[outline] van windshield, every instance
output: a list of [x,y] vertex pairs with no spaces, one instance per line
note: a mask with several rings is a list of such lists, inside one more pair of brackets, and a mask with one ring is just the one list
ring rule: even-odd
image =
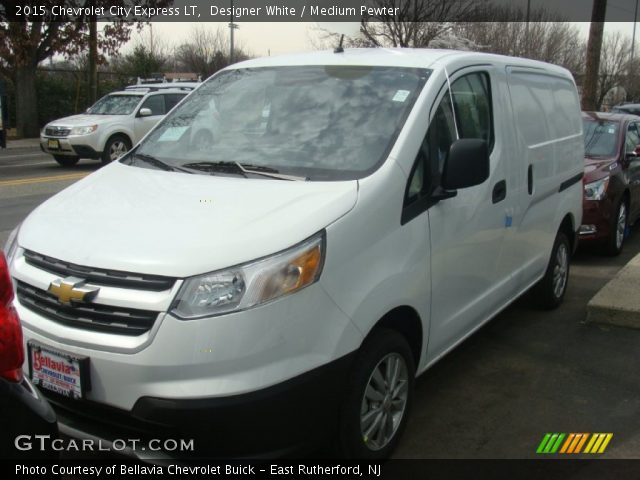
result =
[[132,157],[123,159],[123,163],[144,166],[133,159],[137,156],[158,161],[166,166],[202,174],[251,176],[234,166],[241,164],[249,169],[316,180],[333,180],[356,179],[368,175],[384,161],[430,73],[426,69],[356,66],[295,66],[281,67],[248,68],[225,71],[213,77],[188,96],[140,145]]
[[131,114],[142,98],[142,95],[132,95],[112,94],[104,97],[99,100],[91,107],[86,112],[90,114],[111,115],[126,115]]
[[619,127],[619,122],[588,119],[583,119],[583,125],[585,152],[585,156],[590,157],[610,157],[615,156],[618,149]]

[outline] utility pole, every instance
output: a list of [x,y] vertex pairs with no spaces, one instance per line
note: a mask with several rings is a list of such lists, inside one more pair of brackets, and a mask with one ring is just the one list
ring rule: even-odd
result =
[[229,27],[230,29],[230,45],[229,64],[234,63],[234,30],[240,27],[234,23],[234,17],[233,0],[230,0],[231,11]]
[[582,100],[582,109],[586,111],[594,111],[599,109],[601,105],[596,105],[597,101],[597,94],[599,75],[600,59],[603,40],[604,26],[606,15],[607,0],[593,0],[593,6],[589,37],[587,48],[586,71],[583,85]]
[[[635,46],[636,30],[636,26],[638,10],[638,6],[639,0],[636,0],[635,4],[634,17],[633,30],[631,46],[630,54],[630,58],[628,68],[628,74],[627,72],[628,78],[627,85],[630,86],[631,84],[631,79],[634,73],[634,69],[633,65],[634,61]],[[628,95],[628,89],[627,89],[626,95]],[[625,99],[629,100],[628,97]]]

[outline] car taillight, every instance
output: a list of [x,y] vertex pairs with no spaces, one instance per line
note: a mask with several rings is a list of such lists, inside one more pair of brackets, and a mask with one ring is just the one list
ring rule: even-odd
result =
[[13,296],[13,289],[8,267],[4,254],[0,251],[0,376],[10,381],[19,382],[22,378],[22,365],[24,361],[24,355],[22,333],[20,321],[17,313],[15,309],[12,305]]

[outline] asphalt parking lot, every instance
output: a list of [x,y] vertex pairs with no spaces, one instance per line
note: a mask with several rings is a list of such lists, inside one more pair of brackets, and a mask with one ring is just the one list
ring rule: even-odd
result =
[[[520,299],[418,379],[414,407],[408,427],[395,454],[396,458],[535,458],[538,445],[546,432],[611,432],[614,436],[602,458],[640,458],[640,383],[636,368],[640,361],[640,331],[585,324],[587,302],[621,267],[640,251],[640,231],[632,232],[622,255],[617,258],[603,257],[588,251],[579,251],[572,265],[570,282],[564,304],[558,310],[547,312],[533,309],[527,297]],[[62,169],[50,158],[36,150],[0,151],[0,245],[4,244],[9,231],[43,200],[97,168],[97,162],[82,162],[77,169]]]

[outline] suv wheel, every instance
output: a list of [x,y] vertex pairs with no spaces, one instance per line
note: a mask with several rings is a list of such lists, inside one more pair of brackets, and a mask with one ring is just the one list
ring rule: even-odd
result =
[[103,151],[101,160],[103,165],[105,165],[115,161],[131,149],[131,143],[128,138],[122,135],[115,135],[108,140]]
[[553,309],[557,307],[562,303],[566,290],[568,282],[570,265],[570,244],[566,234],[560,231],[556,237],[547,269],[544,276],[536,286],[533,291],[537,303],[544,309]]
[[611,229],[609,237],[607,240],[606,253],[612,256],[616,256],[620,254],[623,248],[627,227],[628,221],[627,206],[625,200],[621,199],[618,205],[615,216],[612,220]]
[[79,161],[79,157],[68,156],[60,155],[54,155],[55,160],[60,166],[65,167],[71,167],[75,166],[78,162]]
[[415,369],[413,355],[407,342],[403,336],[393,330],[381,329],[375,333],[361,348],[356,361],[350,384],[342,409],[340,421],[340,454],[348,458],[377,459],[386,459],[394,449],[405,426],[412,402]]

